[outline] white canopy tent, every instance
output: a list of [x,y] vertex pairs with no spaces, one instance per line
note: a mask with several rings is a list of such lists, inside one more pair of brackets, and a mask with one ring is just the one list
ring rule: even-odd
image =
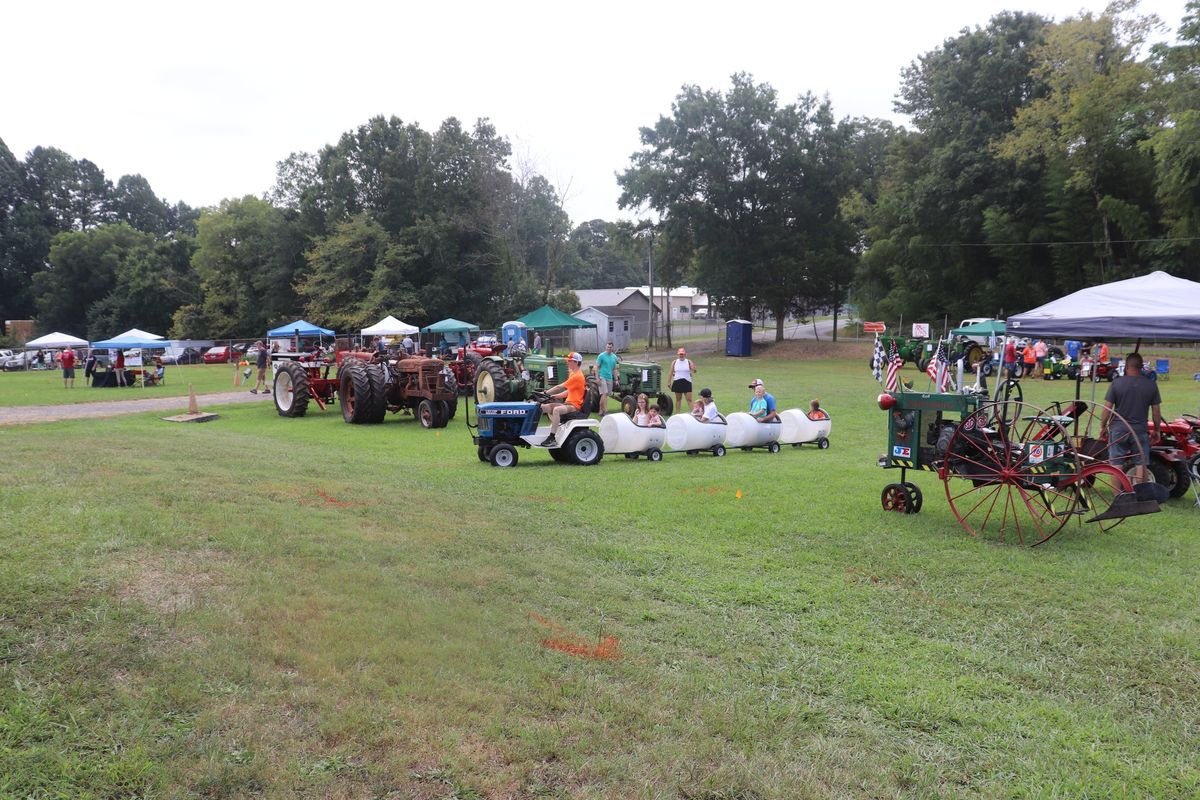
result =
[[88,347],[89,342],[81,338],[59,332],[53,332],[26,342],[24,347],[28,349],[63,348]]
[[419,328],[399,320],[389,314],[374,325],[361,329],[360,334],[366,336],[373,336],[410,335],[419,333]]

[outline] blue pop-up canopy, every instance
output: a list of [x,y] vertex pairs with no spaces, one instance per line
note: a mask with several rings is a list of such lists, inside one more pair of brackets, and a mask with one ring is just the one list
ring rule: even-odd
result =
[[297,320],[292,323],[286,324],[270,330],[267,333],[268,338],[286,338],[294,335],[305,336],[334,336],[336,332],[315,325],[304,320]]
[[92,342],[91,347],[95,349],[128,349],[139,348],[146,349],[155,348],[164,349],[170,344],[163,337],[134,328],[107,340]]

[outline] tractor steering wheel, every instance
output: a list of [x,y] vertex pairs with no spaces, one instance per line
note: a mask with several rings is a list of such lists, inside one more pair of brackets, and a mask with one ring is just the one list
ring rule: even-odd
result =
[[540,404],[553,401],[552,396],[547,391],[540,389],[530,392],[530,399]]

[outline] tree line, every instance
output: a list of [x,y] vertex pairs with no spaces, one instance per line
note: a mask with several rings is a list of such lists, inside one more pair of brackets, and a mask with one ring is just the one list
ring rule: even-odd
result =
[[863,317],[925,319],[1016,313],[1081,287],[1161,269],[1187,278],[1200,275],[1200,0],[1190,0],[1175,43],[1146,46],[1155,24],[1127,1],[1056,23],[1030,13],[1006,12],[917,58],[902,74],[895,107],[912,121],[910,129],[877,119],[836,117],[831,100],[807,94],[786,103],[770,85],[738,73],[724,91],[685,85],[667,113],[641,131],[641,146],[618,177],[621,206],[654,217],[640,223],[591,220],[572,226],[558,186],[514,161],[508,141],[485,119],[467,127],[452,117],[430,132],[394,117],[375,117],[315,153],[294,153],[280,163],[272,190],[199,209],[159,199],[142,176],[122,176],[114,185],[94,163],[42,146],[18,160],[0,140],[0,311],[6,319],[34,317],[40,331],[64,328],[95,339],[135,325],[188,339],[249,336],[299,315],[340,330],[353,330],[390,313],[419,324],[451,315],[492,326],[546,302],[572,312],[577,301],[567,287],[610,288],[643,283],[650,257],[657,285],[695,284],[728,316],[769,312],[782,330],[783,319],[854,305]]

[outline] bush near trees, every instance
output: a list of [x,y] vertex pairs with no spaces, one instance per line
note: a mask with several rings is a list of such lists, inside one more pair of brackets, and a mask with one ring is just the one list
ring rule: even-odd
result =
[[724,91],[684,85],[667,113],[641,132],[641,147],[618,178],[621,207],[652,212],[643,223],[590,220],[571,226],[560,190],[534,171],[513,163],[509,142],[485,119],[467,127],[452,117],[430,132],[394,117],[375,117],[314,153],[294,153],[278,164],[276,184],[262,197],[231,198],[203,211],[159,199],[143,176],[127,175],[112,183],[95,163],[39,146],[18,160],[0,140],[0,311],[6,319],[35,317],[40,332],[61,327],[95,337],[136,325],[188,337],[250,336],[297,314],[347,331],[391,313],[419,322],[455,315],[490,327],[547,301],[573,312],[571,288],[642,285],[651,258],[657,286],[697,285],[726,314],[771,313],[781,337],[783,319],[854,303],[867,318],[934,318],[1014,313],[1085,286],[1160,269],[1200,279],[1200,0],[1190,0],[1174,43],[1146,46],[1157,25],[1126,1],[1058,22],[1024,12],[1004,12],[917,58],[902,74],[895,108],[911,120],[910,128],[875,119],[837,119],[830,98],[782,99],[770,85],[738,73]]

